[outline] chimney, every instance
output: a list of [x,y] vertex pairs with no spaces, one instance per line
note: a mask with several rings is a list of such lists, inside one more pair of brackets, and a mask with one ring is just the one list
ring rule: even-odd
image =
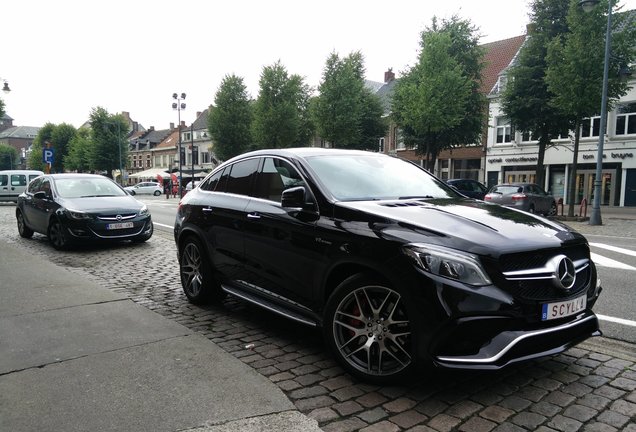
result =
[[391,82],[391,81],[395,80],[395,74],[396,73],[392,72],[392,68],[389,68],[384,74],[384,82],[387,83]]
[[180,124],[180,129],[184,129],[186,127],[185,122],[183,119]]

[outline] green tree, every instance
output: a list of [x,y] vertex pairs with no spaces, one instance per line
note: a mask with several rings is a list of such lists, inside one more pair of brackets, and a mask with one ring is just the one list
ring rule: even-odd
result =
[[[579,5],[579,0],[570,0],[567,21],[569,32],[552,40],[548,47],[548,65],[546,76],[549,91],[554,95],[551,102],[560,112],[564,113],[573,125],[575,135],[572,167],[570,171],[568,197],[568,216],[574,216],[575,187],[581,127],[582,121],[587,118],[599,114],[603,80],[604,51],[607,20],[605,13],[608,9],[608,1],[604,0],[590,13],[585,13]],[[619,98],[627,93],[628,83],[620,77],[621,66],[632,63],[634,59],[633,44],[636,29],[634,25],[624,26],[625,15],[614,14],[615,19],[612,31],[611,57],[609,67],[610,73],[608,83],[608,111]]]
[[91,161],[91,156],[93,152],[92,146],[93,142],[90,128],[80,128],[72,139],[70,140],[67,154],[64,158],[64,165],[66,169],[70,171],[85,172],[90,171]]
[[319,89],[319,95],[312,103],[312,115],[318,134],[334,147],[338,147],[362,149],[377,149],[377,141],[384,133],[386,129],[383,122],[381,105],[377,97],[365,86],[364,77],[365,72],[363,55],[359,52],[355,52],[342,59],[334,52],[327,59]]
[[[54,147],[52,141],[52,137],[56,126],[51,122],[45,124],[42,128],[40,128],[32,144],[28,159],[28,168],[36,170],[45,170],[45,165],[42,159],[42,150],[48,146]],[[51,172],[55,172],[53,169]]]
[[253,114],[247,90],[242,78],[235,75],[226,75],[223,80],[215,96],[215,106],[211,107],[208,122],[208,129],[214,143],[215,155],[223,161],[247,151],[250,147],[252,140],[250,131]]
[[15,169],[19,162],[18,158],[18,154],[17,150],[13,147],[5,144],[0,144],[0,170]]
[[4,116],[5,112],[5,105],[4,101],[0,98],[0,118],[2,118]]
[[63,162],[68,152],[68,147],[69,143],[74,137],[76,133],[75,127],[69,124],[64,123],[54,126],[50,139],[55,152],[52,167],[52,171],[57,172],[64,172],[66,169]]
[[454,17],[439,26],[435,18],[431,27],[422,32],[421,50],[417,64],[408,71],[396,86],[392,102],[393,118],[402,129],[405,142],[417,146],[417,152],[425,156],[428,170],[432,168],[440,151],[458,145],[468,145],[478,142],[483,123],[485,98],[479,92],[480,78],[483,67],[483,51],[479,47],[475,28],[467,21]]
[[557,137],[571,127],[569,121],[551,101],[554,96],[548,87],[546,79],[548,45],[555,37],[567,33],[568,29],[567,21],[568,3],[561,0],[535,0],[531,5],[531,31],[529,37],[521,49],[516,63],[507,74],[507,83],[502,98],[502,109],[516,129],[531,133],[532,138],[538,140],[538,158],[536,168],[536,182],[543,186],[545,181],[545,173],[544,158],[546,149],[550,144],[552,139]]
[[289,75],[280,61],[271,66],[264,67],[261,74],[259,95],[254,105],[254,116],[252,124],[252,134],[256,147],[263,148],[282,148],[296,146],[302,146],[308,144],[307,127],[307,112],[310,88],[303,82],[303,78],[298,75]]
[[107,176],[111,178],[113,170],[119,170],[120,164],[123,168],[127,159],[127,136],[129,132],[129,126],[121,114],[111,115],[103,107],[98,107],[92,109],[89,122],[92,130],[92,138],[93,144],[91,158],[91,169],[97,171],[105,171]]

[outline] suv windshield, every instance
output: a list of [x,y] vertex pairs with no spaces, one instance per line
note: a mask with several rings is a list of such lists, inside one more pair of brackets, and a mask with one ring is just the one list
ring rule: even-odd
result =
[[395,158],[382,157],[375,155],[337,155],[313,156],[305,158],[325,188],[338,200],[344,201],[367,200],[375,200],[407,198],[444,198],[457,197],[454,193],[435,178],[411,163]]

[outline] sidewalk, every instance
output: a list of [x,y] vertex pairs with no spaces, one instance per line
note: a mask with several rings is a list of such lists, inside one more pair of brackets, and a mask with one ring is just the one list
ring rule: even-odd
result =
[[243,430],[318,431],[317,422],[299,413],[276,385],[202,336],[135,303],[123,296],[95,285],[78,275],[25,252],[8,242],[0,240],[2,255],[0,262],[0,382],[0,431],[25,431],[218,431]]

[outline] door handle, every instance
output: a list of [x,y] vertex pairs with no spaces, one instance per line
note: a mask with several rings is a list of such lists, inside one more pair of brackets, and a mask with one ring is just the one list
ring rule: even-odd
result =
[[210,213],[213,212],[213,208],[209,207],[207,207],[202,209],[202,212],[206,213]]
[[257,213],[248,213],[247,216],[248,219],[259,219],[262,217]]

